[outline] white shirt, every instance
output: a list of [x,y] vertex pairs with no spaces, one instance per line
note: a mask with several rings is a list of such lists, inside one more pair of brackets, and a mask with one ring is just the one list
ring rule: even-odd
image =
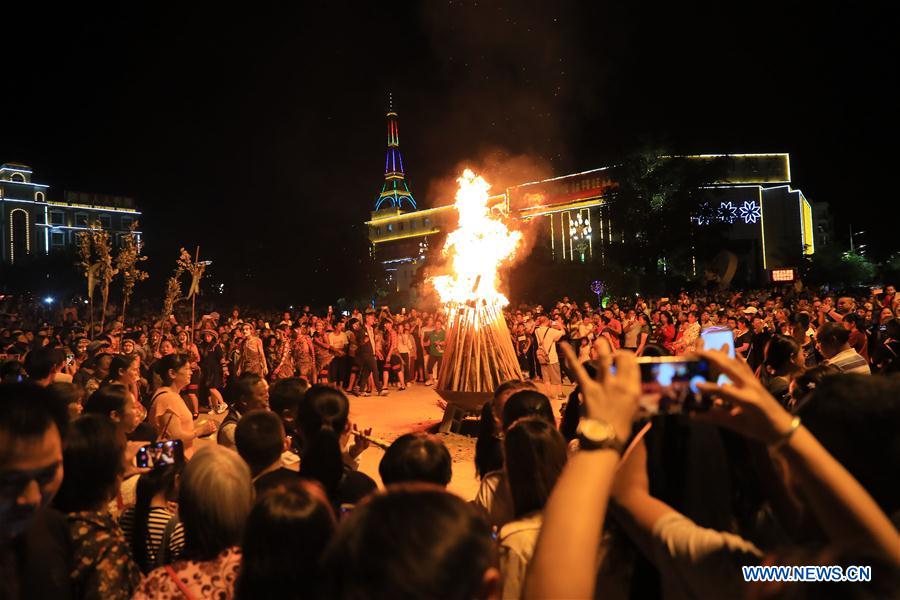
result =
[[562,331],[545,326],[540,326],[535,329],[535,335],[538,346],[543,348],[547,352],[549,359],[549,364],[555,364],[559,363],[559,359],[556,348],[556,342],[564,336]]

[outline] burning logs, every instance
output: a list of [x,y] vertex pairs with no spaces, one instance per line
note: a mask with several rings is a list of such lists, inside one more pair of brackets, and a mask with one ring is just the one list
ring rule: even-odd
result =
[[523,378],[507,325],[500,308],[497,304],[483,301],[449,305],[447,337],[443,358],[438,377],[437,390],[443,391],[492,393],[502,382]]

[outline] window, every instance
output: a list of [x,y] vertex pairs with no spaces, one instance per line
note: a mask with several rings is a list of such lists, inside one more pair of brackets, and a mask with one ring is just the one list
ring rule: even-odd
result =
[[55,225],[65,225],[65,220],[63,211],[50,211],[50,224]]
[[376,227],[375,230],[375,234],[376,236],[380,236],[381,234],[381,229],[380,227]]
[[44,202],[45,200],[45,196],[43,192],[40,191],[36,192],[34,197],[36,202]]
[[393,225],[392,223],[388,223],[386,227],[387,232],[393,232]]
[[106,214],[99,215],[99,220],[100,224],[103,229],[111,229],[112,223],[111,216]]
[[79,227],[88,227],[88,215],[85,213],[76,213],[75,218],[75,225]]
[[429,226],[429,218],[427,217],[423,217],[422,221],[423,225],[423,227],[428,228]]
[[12,174],[10,180],[14,182],[24,182],[26,181],[25,176],[21,173],[16,172]]
[[402,221],[400,222],[399,223],[399,229],[400,231],[404,231],[405,227],[405,223]]
[[65,246],[66,241],[66,237],[64,232],[55,232],[55,231],[51,233],[51,245],[54,247],[58,247]]

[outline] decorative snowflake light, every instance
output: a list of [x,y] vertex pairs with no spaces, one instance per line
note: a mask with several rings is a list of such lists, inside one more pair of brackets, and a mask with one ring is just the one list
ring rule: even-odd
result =
[[725,222],[732,223],[736,220],[738,208],[731,202],[722,202],[719,207],[719,218]]
[[755,201],[746,201],[739,207],[740,217],[746,224],[755,224],[762,218],[761,211],[761,206]]

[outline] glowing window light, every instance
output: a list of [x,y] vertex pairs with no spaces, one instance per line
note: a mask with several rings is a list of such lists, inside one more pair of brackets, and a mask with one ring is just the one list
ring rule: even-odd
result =
[[21,208],[15,208],[9,212],[10,242],[10,261],[12,264],[15,260],[15,232],[13,224],[14,222],[14,215],[18,212],[25,214],[25,228],[26,254],[31,254],[30,231],[30,225],[29,227],[30,217],[29,212]]

